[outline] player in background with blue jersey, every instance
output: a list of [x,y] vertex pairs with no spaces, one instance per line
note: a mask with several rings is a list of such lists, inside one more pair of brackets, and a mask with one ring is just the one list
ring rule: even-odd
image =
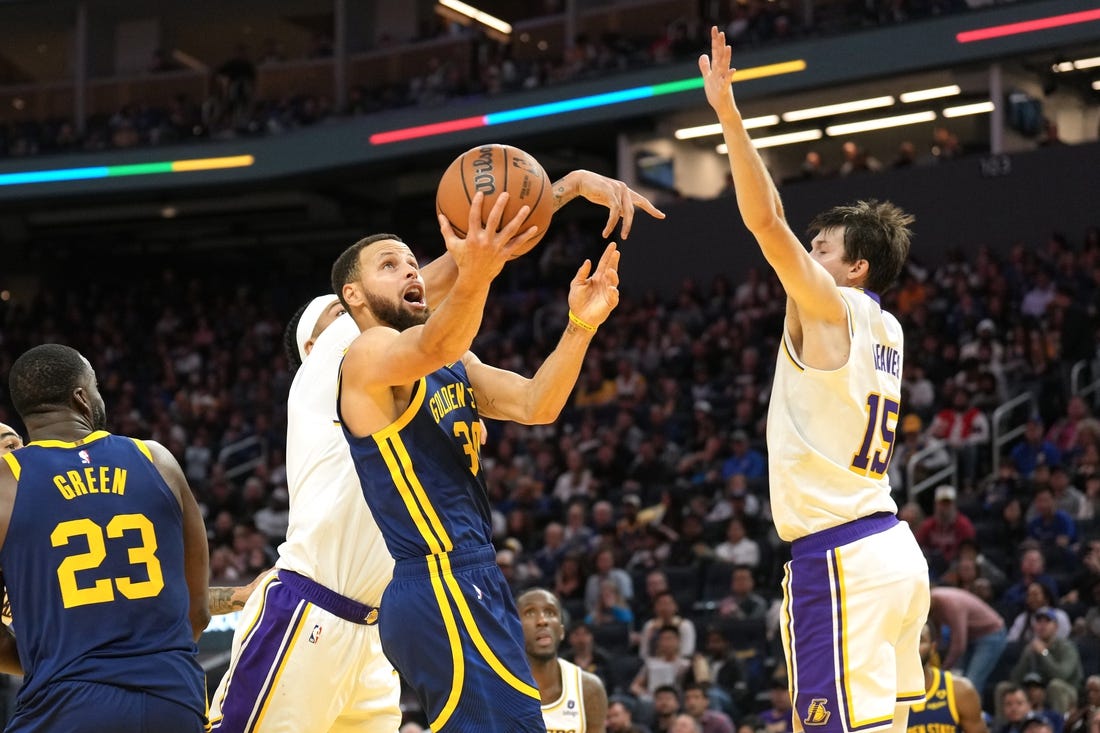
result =
[[967,678],[942,669],[936,650],[938,640],[931,623],[927,623],[922,630],[920,641],[920,654],[925,676],[925,698],[911,707],[908,722],[908,733],[989,733],[981,706],[980,693]]
[[795,728],[831,733],[886,730],[905,733],[909,705],[924,698],[924,678],[919,655],[919,636],[929,611],[928,565],[908,526],[898,522],[887,475],[900,411],[903,334],[897,319],[883,309],[877,294],[893,285],[909,253],[911,217],[891,203],[868,201],[832,208],[811,221],[812,243],[808,252],[789,227],[776,186],[746,131],[732,92],[731,49],[716,26],[711,32],[711,54],[698,59],[706,96],[723,129],[739,212],[786,291],[786,312],[768,410],[767,437],[771,507],[779,538],[791,542],[791,561],[786,565],[780,626],[787,664]]
[[204,728],[206,711],[205,678],[197,662],[195,642],[208,623],[208,547],[201,515],[178,462],[163,445],[107,433],[105,409],[91,364],[75,350],[56,343],[32,348],[15,361],[9,375],[9,392],[28,433],[28,445],[0,457],[0,561],[11,602],[15,637],[6,633],[0,646],[0,670],[25,676],[7,732],[50,730],[78,733],[109,730],[115,733],[196,733]]

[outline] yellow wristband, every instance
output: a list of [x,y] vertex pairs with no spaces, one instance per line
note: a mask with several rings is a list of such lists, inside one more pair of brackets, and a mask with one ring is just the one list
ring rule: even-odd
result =
[[598,326],[594,326],[586,322],[578,317],[570,310],[568,314],[569,320],[572,323],[583,330],[592,333],[596,332]]

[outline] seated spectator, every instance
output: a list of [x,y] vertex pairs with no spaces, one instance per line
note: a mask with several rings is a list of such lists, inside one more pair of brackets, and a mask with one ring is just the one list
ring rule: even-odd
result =
[[1054,605],[1055,599],[1047,586],[1038,581],[1033,581],[1028,587],[1026,592],[1024,609],[1014,617],[1013,621],[1007,633],[1007,638],[1010,643],[1028,643],[1033,639],[1035,626],[1034,622],[1037,612],[1042,611],[1054,614],[1057,635],[1062,638],[1068,638],[1071,630],[1071,623],[1067,613]]
[[1100,711],[1100,675],[1094,673],[1086,679],[1082,690],[1078,697],[1077,705],[1066,715],[1064,729],[1066,733],[1088,733]]
[[1021,728],[1021,733],[1060,733],[1063,729],[1063,722],[1060,715],[1055,714],[1050,716],[1046,715],[1041,712],[1033,712],[1028,715]]
[[768,696],[770,706],[760,713],[764,733],[794,733],[792,709],[792,703],[787,681],[785,676],[772,679],[769,685]]
[[965,386],[955,386],[951,399],[951,404],[936,414],[929,428],[930,435],[945,442],[956,453],[963,482],[970,487],[976,481],[980,455],[979,451],[990,443],[990,426],[988,418],[981,410],[972,404],[972,392]]
[[566,520],[564,528],[564,541],[568,552],[578,551],[584,553],[588,553],[594,534],[592,529],[587,522],[588,508],[585,500],[581,498],[576,498],[570,502],[566,511]]
[[726,539],[715,547],[714,555],[717,560],[728,563],[747,566],[755,570],[760,562],[760,548],[757,542],[747,535],[744,521],[738,517],[731,517],[727,524]]
[[573,405],[578,408],[601,408],[612,404],[616,397],[616,386],[614,380],[606,378],[598,361],[589,360],[588,365],[577,385]]
[[1071,615],[1076,618],[1083,616],[1094,610],[1097,605],[1094,600],[1100,584],[1100,539],[1093,539],[1081,543],[1080,554],[1080,568],[1071,580],[1070,588],[1060,601],[1063,605],[1072,610]]
[[1035,612],[1033,620],[1034,630],[1033,638],[1024,648],[1010,675],[1010,680],[1017,685],[1022,685],[1029,674],[1038,674],[1040,683],[1046,686],[1047,697],[1053,710],[1062,716],[1076,704],[1077,687],[1081,684],[1083,677],[1081,661],[1077,648],[1070,640],[1057,637],[1056,616],[1052,608],[1043,608]]
[[658,630],[666,626],[675,626],[679,631],[681,646],[681,655],[689,658],[695,653],[696,643],[696,630],[692,621],[679,615],[679,608],[675,597],[671,591],[664,591],[654,598],[654,616],[646,621],[641,628],[639,639],[639,655],[643,660],[653,655],[656,650],[656,638]]
[[748,433],[743,430],[737,430],[732,433],[730,440],[730,456],[723,462],[721,471],[722,479],[726,480],[734,474],[742,474],[750,481],[763,478],[766,471],[766,460],[760,452],[750,446]]
[[556,596],[563,601],[583,601],[586,582],[582,569],[581,556],[571,553],[564,556],[554,576],[553,590]]
[[1068,468],[1063,463],[1053,464],[1050,471],[1049,486],[1052,492],[1056,509],[1063,512],[1073,520],[1083,519],[1086,513],[1085,506],[1087,500],[1084,493],[1074,485]]
[[1010,681],[1003,681],[996,686],[995,695],[995,702],[996,714],[994,718],[996,725],[993,729],[998,733],[1022,733],[1025,725],[1029,718],[1040,718],[1031,709],[1029,700],[1023,687]]
[[655,570],[667,564],[672,539],[676,534],[661,524],[648,524],[646,530],[642,544],[629,558],[625,568],[632,573]]
[[1089,419],[1089,410],[1088,403],[1080,396],[1074,395],[1067,401],[1065,415],[1055,420],[1046,434],[1045,439],[1052,443],[1058,451],[1064,455],[1071,453],[1076,449],[1079,427]]
[[285,540],[289,519],[289,495],[286,487],[279,485],[269,495],[267,504],[253,515],[257,527],[269,541],[276,546]]
[[653,733],[671,733],[676,717],[680,714],[681,702],[679,688],[674,685],[664,685],[655,689],[651,697],[639,698],[647,701],[651,698],[654,718],[652,727]]
[[599,585],[599,591],[595,605],[585,617],[587,623],[594,625],[617,622],[626,624],[628,628],[633,626],[634,616],[627,602],[623,597],[618,585],[612,580],[602,580]]
[[1036,466],[1042,464],[1050,466],[1060,462],[1061,458],[1060,452],[1055,445],[1044,437],[1043,430],[1043,420],[1038,416],[1031,416],[1026,423],[1024,436],[1011,448],[1009,456],[1021,476],[1028,479],[1032,477]]
[[1032,544],[1025,543],[1021,549],[1018,569],[1017,580],[1006,589],[1001,599],[1001,603],[1013,613],[1024,608],[1026,595],[1032,582],[1040,582],[1049,593],[1050,598],[1058,598],[1058,586],[1054,578],[1046,573],[1045,559],[1040,549]]
[[713,551],[705,536],[705,529],[702,517],[694,512],[689,512],[682,517],[678,537],[670,543],[667,561],[669,565],[682,567],[697,566],[699,562],[708,558],[712,555]]
[[564,505],[569,503],[576,497],[590,498],[594,493],[595,481],[583,455],[580,451],[574,448],[566,454],[566,468],[556,479],[552,493],[553,497]]
[[615,565],[615,554],[613,549],[605,547],[597,552],[594,559],[595,567],[593,573],[587,578],[584,595],[586,608],[591,611],[596,607],[599,598],[603,591],[602,586],[605,581],[610,581],[615,586],[618,595],[628,606],[633,597],[633,582],[629,573]]
[[694,655],[691,668],[686,680],[705,685],[712,705],[724,711],[733,718],[737,718],[748,708],[750,695],[747,676],[737,651],[732,648],[729,639],[720,627],[709,627],[705,635],[703,651]]
[[933,515],[925,519],[918,529],[916,535],[917,541],[928,558],[930,569],[935,576],[941,575],[955,558],[961,541],[974,539],[976,535],[975,528],[968,518],[958,510],[956,503],[957,493],[955,487],[945,484],[936,488],[934,497],[935,503]]
[[976,539],[960,541],[955,563],[949,567],[941,579],[944,584],[951,585],[975,592],[975,586],[978,580],[984,579],[989,583],[996,594],[1003,593],[1007,583],[1007,577],[1002,569],[981,552]]
[[731,577],[730,593],[718,603],[716,613],[723,617],[742,619],[763,619],[768,611],[768,603],[762,596],[755,592],[755,582],[752,569],[746,566],[739,566],[734,568]]
[[1049,486],[1038,486],[1035,492],[1032,506],[1035,513],[1034,517],[1028,520],[1028,536],[1039,543],[1046,556],[1060,556],[1076,542],[1077,536],[1076,523],[1070,515],[1056,507],[1053,492]]
[[709,523],[721,522],[735,516],[750,522],[754,521],[760,514],[762,508],[760,499],[749,490],[748,479],[742,474],[733,474],[726,480],[724,490],[706,516],[705,521]]
[[621,513],[616,522],[616,543],[621,547],[625,557],[629,558],[644,545],[646,527],[638,518],[641,502],[639,495],[632,493],[628,493],[621,498]]
[[633,713],[630,706],[623,700],[616,699],[609,701],[606,716],[606,733],[651,733],[648,729],[635,724],[633,720]]
[[517,554],[513,549],[505,547],[496,552],[496,563],[514,595],[516,595],[531,584],[523,572],[519,571],[519,562]]
[[680,654],[681,643],[678,629],[674,626],[665,626],[657,632],[655,654],[647,658],[630,686],[630,692],[640,699],[655,699],[658,690],[669,685],[678,690],[681,689],[684,677],[690,668],[691,662]]
[[733,722],[726,713],[710,707],[706,686],[699,683],[691,683],[684,686],[683,705],[684,711],[696,721],[702,733],[734,733]]
[[574,620],[570,625],[566,641],[568,646],[563,654],[564,658],[583,670],[596,675],[602,679],[609,690],[618,681],[609,679],[609,674],[611,667],[611,659],[610,654],[596,644],[590,625],[585,620]]
[[1033,672],[1025,675],[1022,685],[1027,696],[1032,713],[1040,716],[1048,721],[1052,729],[1052,733],[1062,733],[1064,726],[1064,715],[1051,708],[1048,702],[1046,688],[1043,682],[1042,676]]
[[533,558],[543,578],[551,578],[555,577],[559,566],[565,554],[564,527],[560,522],[550,521],[543,530],[543,539],[542,546],[535,551]]

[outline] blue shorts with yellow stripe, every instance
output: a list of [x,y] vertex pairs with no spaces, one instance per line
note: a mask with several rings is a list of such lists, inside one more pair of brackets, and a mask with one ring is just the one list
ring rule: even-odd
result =
[[489,545],[397,561],[393,578],[383,595],[379,622],[383,651],[417,696],[433,733],[526,733],[545,733],[540,697],[526,658],[522,629],[511,590],[495,562],[495,550]]

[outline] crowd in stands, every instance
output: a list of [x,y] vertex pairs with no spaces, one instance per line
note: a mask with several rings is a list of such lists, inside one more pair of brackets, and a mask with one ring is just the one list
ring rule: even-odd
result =
[[[680,706],[774,733],[791,728],[778,628],[780,581],[787,550],[770,523],[764,423],[785,298],[774,276],[754,270],[685,281],[676,293],[635,292],[624,282],[621,304],[595,341],[570,405],[553,426],[528,427],[490,422],[482,457],[502,569],[515,591],[538,584],[556,592],[569,616],[566,656],[599,675],[624,714],[658,732]],[[1093,416],[1097,395],[1070,395],[1072,365],[1095,360],[1100,312],[1100,228],[1079,235],[1054,234],[1038,246],[1019,244],[1001,255],[988,248],[955,252],[944,263],[925,267],[915,254],[899,286],[883,297],[908,333],[902,413],[890,476],[898,506],[926,551],[935,585],[955,587],[993,608],[1001,623],[1003,647],[983,691],[986,710],[1007,725],[1018,707],[1046,703],[1069,731],[1096,699],[1100,654],[1100,420]],[[25,348],[46,341],[66,342],[91,357],[112,417],[111,431],[158,439],[178,457],[201,504],[210,536],[212,583],[242,583],[272,564],[286,528],[285,403],[292,375],[282,350],[283,323],[311,293],[294,290],[303,273],[279,279],[183,259],[155,276],[108,288],[94,272],[115,264],[107,257],[76,270],[58,269],[30,301],[0,301],[0,375]],[[597,244],[571,229],[550,235],[537,252],[510,265],[516,272],[490,301],[475,350],[484,361],[531,373],[552,346],[566,313],[563,284]],[[993,409],[1024,391],[1033,394],[1020,438],[995,451],[990,439]],[[928,448],[915,479],[955,462],[958,478],[913,496],[905,467],[917,449]],[[4,396],[0,420],[19,425]]]
[[[436,108],[456,100],[492,96],[594,78],[653,65],[693,59],[709,46],[709,27],[717,23],[737,49],[927,18],[988,4],[979,0],[876,0],[858,3],[837,2],[810,4],[748,0],[742,2],[698,4],[641,37],[612,32],[578,34],[560,55],[546,54],[521,59],[513,44],[496,41],[474,29],[444,21],[437,16],[404,44],[387,37],[380,38],[380,48],[406,49],[424,43],[423,62],[408,75],[350,87],[344,106],[335,105],[330,87],[299,90],[291,95],[265,96],[259,80],[261,70],[290,62],[325,59],[333,56],[332,38],[316,33],[302,59],[290,59],[283,45],[268,38],[257,48],[239,45],[222,60],[209,62],[210,78],[205,96],[178,94],[165,106],[135,100],[111,113],[90,115],[81,133],[71,118],[29,119],[19,114],[9,120],[0,117],[0,158],[83,151],[95,152],[184,142],[285,133],[335,118],[369,114],[404,107]],[[468,45],[465,64],[435,54],[431,40],[449,36],[465,39]],[[166,49],[157,49],[149,67],[150,74],[183,70]],[[863,156],[856,165],[871,165],[875,158]],[[547,11],[561,12],[560,3],[550,3]]]

